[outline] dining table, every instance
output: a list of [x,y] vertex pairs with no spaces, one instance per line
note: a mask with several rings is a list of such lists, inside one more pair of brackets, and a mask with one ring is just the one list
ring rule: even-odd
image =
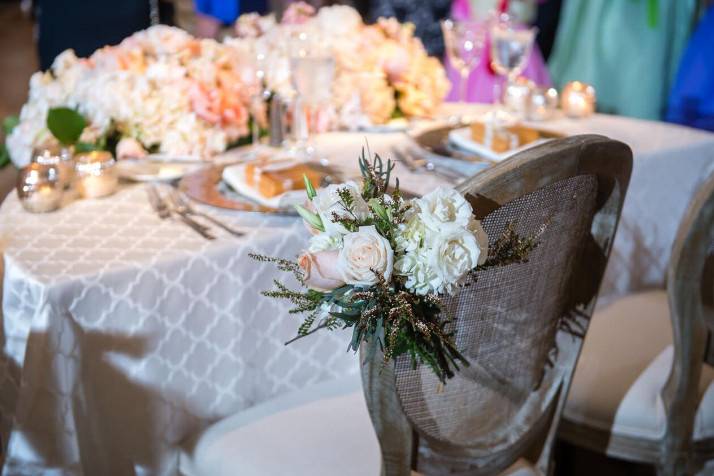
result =
[[[192,205],[242,233],[239,237],[215,227],[216,240],[207,240],[176,219],[159,217],[148,201],[145,183],[123,183],[115,195],[99,199],[73,200],[54,213],[33,214],[24,210],[15,193],[8,196],[0,207],[0,251],[2,255],[2,354],[0,358],[0,432],[4,449],[3,475],[61,474],[80,475],[137,474],[177,474],[178,450],[189,437],[217,420],[280,395],[316,383],[359,373],[358,357],[348,350],[350,329],[318,333],[285,345],[295,335],[301,317],[288,313],[290,303],[262,296],[275,279],[286,277],[273,266],[251,259],[251,252],[293,259],[306,247],[309,236],[301,219],[296,215],[232,211],[196,204]],[[664,287],[668,261],[679,221],[699,184],[714,171],[714,134],[677,125],[597,114],[579,120],[560,116],[536,125],[564,135],[599,134],[627,143],[634,153],[633,173],[600,295],[602,302],[639,290]],[[358,177],[357,159],[363,147],[386,158],[393,157],[395,148],[410,143],[410,135],[402,131],[372,132],[327,132],[313,137],[315,149],[346,178]],[[454,184],[432,170],[408,168],[398,161],[395,172],[405,190],[416,195]],[[446,118],[456,109],[476,115],[488,109],[483,105],[453,105],[443,109]],[[413,127],[432,127],[436,122],[421,122]]]

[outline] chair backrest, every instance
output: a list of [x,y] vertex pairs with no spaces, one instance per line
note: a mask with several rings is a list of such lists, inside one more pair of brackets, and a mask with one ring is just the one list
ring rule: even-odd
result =
[[662,393],[667,419],[667,429],[660,454],[666,474],[682,474],[691,458],[691,449],[694,421],[700,398],[699,385],[703,362],[714,365],[714,292],[714,174],[699,188],[680,224],[673,248],[667,278],[668,297],[673,330],[674,357],[671,372]]
[[468,198],[491,239],[496,239],[510,222],[521,235],[532,234],[546,224],[538,245],[527,262],[488,270],[479,274],[477,282],[445,301],[445,312],[455,319],[455,343],[471,363],[443,386],[425,365],[413,369],[407,357],[397,359],[394,366],[383,368],[378,359],[363,362],[363,384],[370,412],[382,450],[384,475],[408,475],[411,468],[430,474],[496,474],[524,455],[546,472],[555,430],[608,258],[633,164],[629,147],[601,136],[585,135],[554,141],[525,151],[465,182],[459,189]]

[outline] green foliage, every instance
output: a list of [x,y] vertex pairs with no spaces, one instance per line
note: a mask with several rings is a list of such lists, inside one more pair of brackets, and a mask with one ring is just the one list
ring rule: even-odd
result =
[[[372,198],[377,198],[383,196],[387,191],[389,184],[392,171],[396,165],[389,158],[385,167],[383,161],[379,155],[376,153],[371,161],[367,158],[364,147],[358,159],[360,170],[363,180],[363,189],[362,194],[364,199],[368,201]],[[396,187],[398,188],[398,181]]]
[[324,232],[325,230],[324,225],[319,215],[308,210],[300,205],[295,205],[294,208],[307,223],[314,228],[320,231]]
[[[3,132],[6,139],[17,125],[19,124],[19,117],[15,115],[11,115],[13,116],[8,116],[3,120],[2,125]],[[1,143],[0,146],[0,169],[10,163],[10,157],[9,152],[5,143]]]
[[309,200],[313,200],[316,196],[317,194],[315,189],[312,183],[305,173],[303,176],[307,195]]
[[72,109],[63,107],[49,109],[47,117],[47,128],[59,142],[65,145],[74,145],[78,140],[86,126],[86,122],[83,116],[78,112]]

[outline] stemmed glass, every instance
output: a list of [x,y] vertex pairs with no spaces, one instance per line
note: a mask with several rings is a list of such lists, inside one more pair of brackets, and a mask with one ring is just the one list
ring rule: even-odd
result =
[[[537,29],[533,28],[517,28],[506,16],[502,16],[491,25],[491,66],[498,75],[503,77],[506,85],[511,84],[524,70],[531,52]],[[507,116],[502,106],[502,91],[497,81],[494,88],[497,107],[497,114]]]
[[250,105],[252,118],[251,129],[251,148],[257,154],[263,147],[260,141],[261,126],[267,125],[267,110],[266,105],[271,93],[266,84],[266,68],[267,56],[264,44],[256,44],[254,53],[253,64],[255,83],[255,87],[251,95]]
[[310,118],[326,104],[330,102],[335,65],[334,59],[322,41],[314,35],[309,35],[302,30],[294,38],[290,61],[291,83],[296,95],[294,105],[293,126],[296,152],[311,159],[315,151],[310,139]]
[[458,71],[460,76],[459,87],[459,102],[464,103],[467,99],[467,91],[468,79],[471,73],[480,62],[484,54],[487,30],[487,24],[482,21],[455,21],[447,19],[441,22],[447,56],[452,66]]

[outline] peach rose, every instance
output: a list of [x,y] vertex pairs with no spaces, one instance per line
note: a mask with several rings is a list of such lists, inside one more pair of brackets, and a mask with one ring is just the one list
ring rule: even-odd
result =
[[116,155],[119,160],[130,158],[142,158],[148,154],[141,143],[134,138],[128,137],[124,137],[117,143],[116,150]]
[[307,252],[301,255],[298,259],[298,264],[303,272],[305,284],[310,288],[320,291],[329,291],[337,288],[345,284],[337,268],[338,255],[339,251],[321,251],[323,252],[311,253]]

